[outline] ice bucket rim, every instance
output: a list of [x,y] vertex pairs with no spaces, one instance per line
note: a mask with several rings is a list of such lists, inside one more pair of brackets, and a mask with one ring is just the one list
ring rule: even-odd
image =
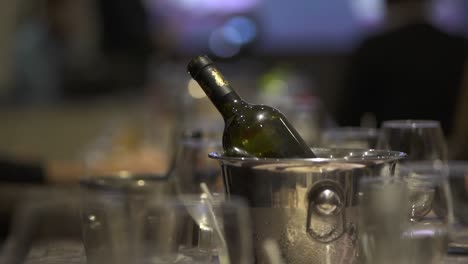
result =
[[347,151],[348,155],[344,157],[337,158],[332,155],[326,157],[308,158],[304,159],[296,158],[264,158],[242,157],[235,157],[227,156],[222,152],[211,152],[208,156],[213,159],[229,163],[260,163],[264,164],[281,162],[282,163],[319,163],[338,162],[342,163],[373,162],[391,162],[406,158],[407,154],[403,152],[390,150],[376,149],[367,149],[345,148],[310,148],[316,153],[325,153],[323,152],[334,153],[340,151]]

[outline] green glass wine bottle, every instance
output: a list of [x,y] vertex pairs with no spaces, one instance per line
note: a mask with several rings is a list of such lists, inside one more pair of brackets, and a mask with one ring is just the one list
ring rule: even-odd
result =
[[192,59],[187,66],[188,71],[192,78],[197,81],[212,102],[224,118],[225,124],[223,136],[223,147],[226,155],[230,156],[239,157],[276,158],[313,158],[315,155],[299,134],[288,121],[282,113],[272,107],[264,105],[256,105],[250,104],[241,99],[207,56],[203,55]]

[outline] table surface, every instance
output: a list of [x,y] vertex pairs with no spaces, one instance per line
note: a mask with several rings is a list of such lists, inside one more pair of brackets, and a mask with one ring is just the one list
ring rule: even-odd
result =
[[[38,244],[33,247],[28,254],[26,259],[24,263],[27,264],[86,264],[86,260],[84,248],[80,241],[66,240],[62,240],[60,241],[49,241]],[[468,263],[468,256],[447,256],[443,263],[446,264],[457,264]]]
[[[77,197],[76,189],[72,188],[71,189],[53,188],[48,187],[44,188],[34,188],[28,190],[27,200],[31,201],[33,206],[31,207],[26,206],[25,215],[21,218],[34,222],[43,222],[43,225],[32,225],[33,230],[41,229],[45,234],[49,234],[54,230],[63,237],[65,233],[67,238],[58,238],[48,235],[42,236],[40,239],[33,241],[22,256],[25,256],[24,261],[18,263],[33,264],[86,264],[86,259],[84,247],[80,238],[79,217],[76,215]],[[468,263],[468,255],[462,256],[458,256],[450,255],[445,258],[443,264],[455,264]],[[19,189],[11,188],[0,188],[0,198],[17,197]],[[30,223],[19,223],[20,237],[28,238],[32,233],[24,232],[24,226],[30,225]],[[63,226],[63,221],[67,222],[66,230],[56,230],[58,225],[50,223],[57,223],[59,218]],[[14,204],[17,203],[10,199],[0,199],[2,203]],[[61,213],[57,216],[48,218],[48,214],[54,215],[58,210]],[[5,252],[1,253],[0,260],[5,257]],[[57,202],[57,196],[62,198]],[[25,242],[20,240],[15,242]],[[42,234],[36,232],[35,234]]]
[[60,241],[48,241],[34,245],[26,257],[25,264],[86,264],[86,260],[85,253],[83,245],[80,241],[66,240],[62,240]]

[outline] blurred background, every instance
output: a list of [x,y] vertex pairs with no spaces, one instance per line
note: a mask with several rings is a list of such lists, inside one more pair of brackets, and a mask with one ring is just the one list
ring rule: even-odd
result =
[[[23,186],[73,186],[92,169],[101,172],[107,169],[127,168],[166,175],[188,160],[195,160],[192,168],[203,167],[205,162],[191,149],[209,149],[212,144],[183,149],[180,137],[200,138],[200,133],[219,142],[224,122],[198,85],[188,77],[186,65],[191,58],[200,54],[208,54],[243,98],[252,103],[272,105],[282,111],[310,146],[324,146],[323,134],[332,143],[337,128],[350,127],[338,139],[358,136],[370,148],[383,121],[395,119],[429,119],[439,121],[448,144],[449,160],[468,160],[468,1],[464,0],[215,0],[16,0],[0,2],[0,227],[0,241],[6,237],[15,208],[24,201],[34,204],[51,191],[45,188],[41,194],[25,195]],[[58,197],[72,196],[66,190]],[[66,207],[60,204],[54,210],[62,211]]]
[[[153,156],[162,171],[168,171],[175,151],[174,138],[188,130],[222,131],[223,124],[221,118],[199,88],[186,74],[186,64],[190,58],[199,54],[208,54],[213,58],[240,95],[250,102],[273,105],[283,111],[311,146],[320,146],[320,131],[341,126],[356,126],[378,128],[384,119],[432,119],[440,121],[449,144],[452,159],[468,159],[468,108],[467,67],[465,67],[468,30],[468,2],[463,0],[400,1],[396,0],[339,0],[333,1],[227,0],[17,0],[0,2],[0,149],[1,165],[0,179],[6,182],[25,181],[75,182],[80,176],[79,160],[103,138],[112,134],[113,143],[127,148],[150,141],[156,150]],[[25,167],[33,177],[25,177]]]
[[[439,121],[448,143],[450,159],[468,160],[468,68],[467,64],[468,0],[299,0],[293,1],[271,0],[18,0],[0,2],[0,227],[0,242],[5,240],[10,229],[29,238],[31,230],[22,231],[26,224],[11,219],[37,219],[22,215],[20,208],[36,208],[63,212],[63,204],[51,206],[46,201],[77,194],[74,186],[92,170],[100,172],[122,168],[165,175],[180,171],[188,160],[193,160],[188,168],[206,167],[206,153],[194,153],[194,147],[181,137],[198,138],[200,134],[219,143],[224,124],[222,119],[200,88],[187,74],[186,65],[191,58],[200,54],[208,54],[243,98],[252,103],[272,105],[282,111],[311,147],[331,146],[333,129],[348,127],[339,139],[358,135],[365,148],[371,147],[382,121],[394,119],[430,119]],[[74,191],[60,189],[58,196],[53,196],[49,186],[70,186]],[[49,220],[41,220],[48,229],[42,233],[57,233]],[[203,143],[195,149],[208,149],[216,145]],[[77,219],[74,210],[69,219]]]

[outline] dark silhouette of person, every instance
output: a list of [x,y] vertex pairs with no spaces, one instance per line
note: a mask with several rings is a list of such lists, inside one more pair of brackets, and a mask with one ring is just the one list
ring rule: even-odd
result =
[[386,30],[363,41],[356,51],[352,59],[342,99],[341,107],[338,112],[337,118],[340,125],[355,126],[359,125],[361,117],[366,113],[372,113],[375,117],[378,125],[384,120],[405,119],[428,119],[440,121],[445,134],[449,135],[452,131],[456,103],[462,80],[464,64],[467,58],[466,45],[466,39],[443,32],[426,20],[424,14],[426,3],[422,0],[387,0],[388,8],[387,26]]
[[29,12],[21,19],[17,31],[14,33],[11,54],[12,52],[12,61],[13,89],[11,97],[14,103],[53,103],[62,99],[66,72],[70,65],[70,37],[73,33],[72,17],[70,19],[70,12],[73,1],[69,0],[45,0],[43,1],[36,1],[30,4],[33,11]]
[[143,88],[147,77],[146,74],[149,60],[154,50],[151,31],[155,29],[150,27],[149,18],[142,1],[124,0],[99,0],[96,1],[100,27],[100,34],[101,38],[100,47],[102,52],[108,63],[113,80],[110,86],[112,89]]

